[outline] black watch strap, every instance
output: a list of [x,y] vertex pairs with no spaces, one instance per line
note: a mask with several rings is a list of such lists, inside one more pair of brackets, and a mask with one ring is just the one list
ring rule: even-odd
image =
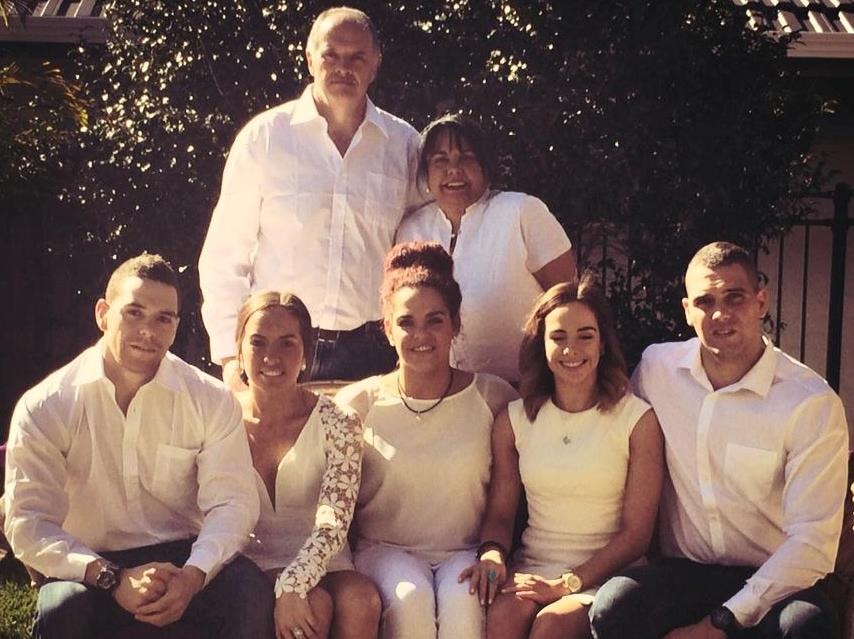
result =
[[742,629],[733,613],[726,606],[720,606],[711,611],[709,618],[711,625],[716,628],[723,631],[729,638],[735,637],[737,633]]

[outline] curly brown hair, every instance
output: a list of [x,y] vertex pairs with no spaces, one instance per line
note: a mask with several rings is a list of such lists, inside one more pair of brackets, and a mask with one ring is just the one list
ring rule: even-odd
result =
[[545,291],[537,300],[524,326],[524,336],[519,355],[521,380],[519,389],[528,418],[533,421],[544,402],[555,393],[554,377],[546,359],[544,345],[546,316],[557,308],[566,306],[572,303],[582,303],[596,316],[603,351],[598,364],[596,377],[597,385],[597,408],[606,412],[615,406],[628,390],[628,372],[612,313],[604,293],[590,274],[585,274],[578,283],[560,283]]

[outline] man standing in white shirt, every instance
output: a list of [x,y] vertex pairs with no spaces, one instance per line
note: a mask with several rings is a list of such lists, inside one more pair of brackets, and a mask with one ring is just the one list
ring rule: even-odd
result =
[[235,341],[236,315],[241,302],[253,291],[266,288],[293,290],[306,303],[317,329],[316,349],[306,364],[311,379],[357,379],[392,369],[396,358],[380,327],[379,291],[383,261],[405,210],[416,203],[415,172],[419,135],[409,124],[377,108],[366,95],[380,65],[381,55],[376,29],[368,16],[357,9],[338,7],[322,12],[313,25],[304,51],[313,80],[300,97],[255,116],[238,134],[226,163],[219,201],[215,207],[199,263],[200,282],[204,298],[202,313],[210,337],[212,361],[223,364],[223,380],[236,389],[240,384]]
[[687,267],[683,304],[688,324],[696,330],[697,339],[649,346],[633,378],[636,393],[653,405],[665,436],[669,478],[662,494],[659,530],[662,557],[647,566],[631,569],[607,582],[598,593],[589,616],[597,639],[718,639],[740,637],[831,639],[839,634],[836,613],[815,583],[834,568],[847,484],[848,432],[841,400],[815,372],[773,346],[762,334],[761,323],[767,308],[767,292],[761,288],[753,260],[744,248],[718,241],[699,250]]
[[35,638],[88,639],[106,631],[114,633],[136,620],[162,627],[184,617],[220,639],[273,637],[272,586],[254,563],[237,555],[253,529],[260,509],[252,462],[238,404],[223,384],[169,353],[178,326],[178,295],[176,274],[161,256],[144,254],[122,263],[110,277],[104,297],[95,304],[95,319],[104,337],[97,343],[23,395],[13,414],[6,459],[6,534],[18,559],[49,578],[39,592]]

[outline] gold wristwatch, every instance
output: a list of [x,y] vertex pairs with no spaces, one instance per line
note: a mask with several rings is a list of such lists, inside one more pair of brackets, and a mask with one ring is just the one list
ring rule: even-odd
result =
[[575,594],[583,590],[583,584],[582,579],[572,570],[570,570],[561,575],[561,579],[564,587],[565,587],[569,594]]

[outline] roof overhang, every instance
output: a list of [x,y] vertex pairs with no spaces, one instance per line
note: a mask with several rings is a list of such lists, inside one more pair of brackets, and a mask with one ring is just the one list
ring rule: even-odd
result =
[[99,0],[78,0],[74,1],[46,0],[16,0],[6,11],[6,24],[0,18],[0,42],[33,43],[62,43],[67,44],[90,43],[102,44],[107,40],[108,24],[103,12],[103,2]]
[[734,4],[744,8],[750,26],[769,28],[773,34],[797,34],[798,38],[790,46],[788,56],[792,58],[820,60],[854,60],[854,0],[733,0]]

